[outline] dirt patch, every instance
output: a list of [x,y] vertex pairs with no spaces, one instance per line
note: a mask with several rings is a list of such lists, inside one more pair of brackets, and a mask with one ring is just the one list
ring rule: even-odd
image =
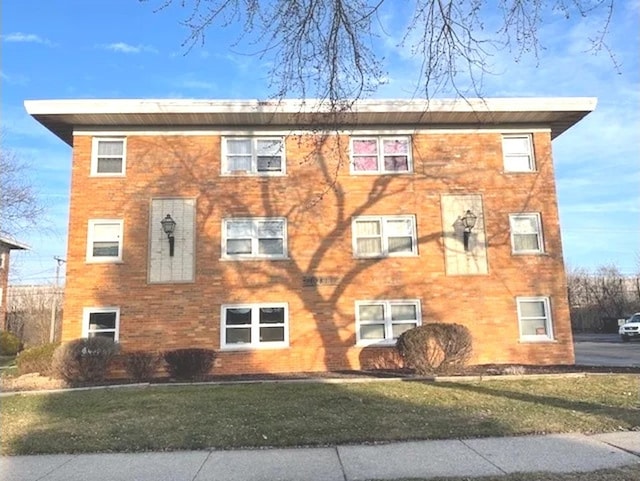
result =
[[45,376],[42,376],[38,373],[30,373],[18,377],[2,376],[0,379],[0,388],[3,392],[14,391],[21,391],[44,390],[60,389],[69,387],[65,381]]

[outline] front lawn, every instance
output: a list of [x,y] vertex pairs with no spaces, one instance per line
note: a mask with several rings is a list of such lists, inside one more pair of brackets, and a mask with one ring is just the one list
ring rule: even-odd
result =
[[417,439],[438,439],[562,432],[599,432],[637,429],[640,425],[639,377],[630,374],[572,378],[536,379],[515,381],[495,380],[484,382],[444,382],[440,383],[396,381],[349,384],[284,383],[220,385],[168,386],[12,396],[2,399],[2,454],[151,451],[275,446],[325,445]]

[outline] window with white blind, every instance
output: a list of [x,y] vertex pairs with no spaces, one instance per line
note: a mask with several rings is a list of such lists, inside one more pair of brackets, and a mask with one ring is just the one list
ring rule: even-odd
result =
[[417,247],[415,218],[412,214],[407,216],[367,216],[357,217],[352,220],[353,248],[355,257],[380,257],[417,255]]
[[288,331],[288,307],[286,303],[265,303],[263,304],[245,304],[223,305],[221,309],[221,348],[233,349],[262,348],[287,347],[289,342]]
[[411,138],[407,136],[399,137],[353,137],[351,140],[351,172],[355,174],[378,173],[404,173],[412,171],[411,152]]
[[118,219],[91,219],[88,224],[87,257],[87,262],[117,262],[122,260],[122,253],[123,221]]
[[509,217],[511,238],[512,250],[513,254],[538,254],[544,252],[541,221],[540,214],[536,213],[523,213],[521,214],[510,214]]
[[286,169],[284,138],[280,137],[227,137],[223,139],[222,173],[230,175],[281,175],[285,173]]
[[525,341],[553,340],[552,322],[550,310],[550,303],[548,297],[520,297],[516,299],[520,335],[520,339]]
[[504,167],[505,172],[532,172],[536,169],[533,151],[532,137],[528,134],[515,134],[513,135],[503,135],[502,140]]
[[92,143],[91,176],[123,176],[125,173],[126,159],[126,139],[122,138],[102,138],[94,137]]
[[232,218],[234,219],[223,219],[222,257],[235,259],[252,258],[286,258],[287,252],[286,219],[282,218]]
[[421,312],[419,300],[377,300],[373,301],[356,301],[356,340],[358,344],[386,343],[391,344],[405,331],[421,325]]
[[119,332],[120,310],[116,307],[90,307],[83,309],[83,319],[82,336],[86,338],[97,337],[105,337],[117,342],[119,339]]

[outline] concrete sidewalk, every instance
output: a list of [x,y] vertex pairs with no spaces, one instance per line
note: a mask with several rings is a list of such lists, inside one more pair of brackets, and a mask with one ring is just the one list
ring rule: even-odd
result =
[[0,457],[0,472],[3,481],[74,480],[181,481],[349,481],[373,479],[426,478],[441,476],[479,476],[538,471],[557,472],[590,471],[640,463],[640,432],[621,432],[588,436],[580,434],[453,440],[404,442],[373,446],[361,445],[335,447],[220,451],[216,450],[160,453],[53,455]]

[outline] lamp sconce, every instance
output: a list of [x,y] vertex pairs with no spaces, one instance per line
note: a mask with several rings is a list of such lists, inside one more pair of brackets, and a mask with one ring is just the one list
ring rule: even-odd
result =
[[464,227],[463,238],[464,251],[467,252],[469,251],[469,240],[471,232],[476,223],[477,216],[469,210],[467,210],[463,217],[460,219]]
[[168,239],[169,243],[169,254],[172,258],[174,255],[174,249],[175,241],[174,234],[176,223],[168,213],[165,218],[161,222],[162,228],[165,234],[167,234]]

